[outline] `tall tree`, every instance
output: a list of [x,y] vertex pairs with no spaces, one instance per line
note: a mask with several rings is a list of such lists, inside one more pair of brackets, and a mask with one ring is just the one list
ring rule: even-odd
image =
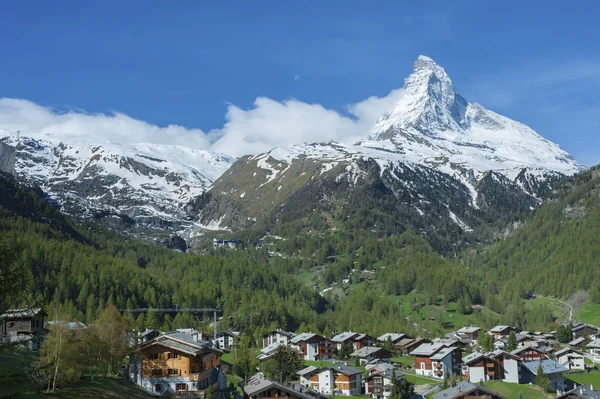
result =
[[479,340],[479,345],[481,346],[481,350],[485,353],[489,352],[493,350],[493,345],[494,343],[492,335],[486,332],[484,332],[481,336]]
[[281,344],[277,349],[273,359],[276,366],[273,377],[278,379],[281,383],[285,383],[291,379],[295,378],[296,373],[303,367],[303,359],[301,354],[296,350]]
[[121,316],[118,310],[114,306],[110,306],[99,316],[95,323],[98,339],[103,347],[102,366],[105,378],[110,373],[116,373],[119,369],[120,363],[127,354],[130,348],[128,340],[128,333],[132,330],[133,322],[130,318]]
[[512,329],[508,338],[507,344],[507,348],[510,353],[511,352],[517,348],[517,341],[516,336],[513,330]]

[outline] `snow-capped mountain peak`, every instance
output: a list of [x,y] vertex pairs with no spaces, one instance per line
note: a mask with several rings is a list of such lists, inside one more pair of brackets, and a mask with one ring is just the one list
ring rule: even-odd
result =
[[545,170],[569,174],[582,170],[581,166],[567,153],[525,125],[488,110],[480,104],[467,102],[464,98],[455,92],[454,84],[444,68],[427,56],[419,56],[415,62],[413,72],[405,81],[403,97],[393,108],[378,119],[370,134],[370,139],[359,143],[364,146],[395,151],[405,154],[407,159],[415,163],[428,164],[428,159],[437,158],[446,160],[443,164],[453,164],[481,172],[492,170],[498,171],[513,179],[515,172],[524,168]]

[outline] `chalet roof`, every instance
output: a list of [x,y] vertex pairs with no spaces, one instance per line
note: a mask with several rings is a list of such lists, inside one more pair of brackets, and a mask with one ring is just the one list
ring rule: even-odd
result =
[[190,355],[195,356],[207,351],[215,353],[223,353],[223,352],[213,347],[211,343],[204,341],[194,341],[184,333],[176,332],[174,333],[169,333],[158,337],[141,345],[140,348],[145,348],[156,345],[160,345],[172,349],[177,350]]
[[292,388],[274,381],[267,379],[262,373],[258,373],[251,377],[245,384],[243,388],[244,392],[249,396],[254,396],[271,388],[275,388],[279,390],[287,393],[292,396],[302,399],[314,399],[313,397],[303,392],[297,391]]
[[476,332],[480,330],[480,328],[476,326],[470,326],[468,327],[464,327],[458,330],[457,332],[465,334],[471,334]]
[[588,343],[587,346],[589,348],[600,348],[600,339],[596,339]]
[[8,319],[6,320],[14,319],[29,318],[34,317],[38,315],[43,312],[41,308],[27,308],[25,309],[10,309],[1,315],[0,316],[1,319]]
[[[570,371],[555,360],[549,359],[545,359],[541,361],[543,373],[548,374]],[[529,370],[532,374],[537,375],[537,371],[540,361],[531,361],[527,362],[523,362],[522,365]]]
[[399,340],[405,337],[407,335],[400,333],[387,333],[377,338],[379,341],[383,342],[387,341],[388,337],[390,337],[391,341],[394,343]]
[[303,376],[308,374],[312,374],[312,373],[320,368],[313,366],[309,366],[307,367],[306,367],[297,372],[298,375]]
[[480,385],[476,385],[468,381],[462,381],[455,386],[442,391],[437,393],[433,395],[433,399],[450,399],[466,397],[468,394],[478,390],[497,397],[503,399],[508,399],[500,394]]
[[516,355],[518,355],[526,351],[533,350],[542,354],[545,353],[545,352],[541,350],[537,347],[529,345],[526,345],[526,346],[519,348],[516,349],[511,352],[511,354]]
[[360,358],[367,357],[373,354],[381,351],[385,351],[385,350],[379,347],[371,346],[365,346],[356,351],[351,354],[351,356],[360,357]]
[[311,339],[315,337],[319,337],[319,335],[318,334],[310,333],[302,333],[292,338],[291,341],[293,343],[297,343],[310,340]]
[[448,355],[455,350],[459,349],[455,347],[448,347],[442,349],[432,356],[431,357],[432,360],[441,360],[445,358]]
[[575,339],[568,343],[568,345],[572,346],[576,346],[582,344],[585,340],[585,338],[581,337],[576,339]]
[[582,385],[575,388],[555,398],[556,399],[565,399],[572,398],[573,395],[580,399],[600,399],[600,392],[587,385]]
[[360,334],[353,332],[344,332],[334,336],[331,340],[332,342],[341,343],[345,342],[349,340],[353,339]]
[[501,350],[498,349],[488,353],[487,355],[493,357],[493,358],[504,357],[509,357],[515,359],[519,359],[518,356],[516,356],[512,354],[502,350]]
[[409,354],[414,355],[432,356],[440,350],[446,346],[442,343],[426,343],[421,345],[414,350]]
[[584,329],[587,328],[597,331],[598,331],[598,329],[592,326],[583,323],[580,323],[573,325],[572,330],[574,332],[576,332]]
[[278,334],[283,335],[289,338],[291,338],[295,335],[293,332],[289,332],[281,329],[275,329],[277,330],[270,331],[270,332],[263,335],[263,337],[266,337],[272,334]]
[[510,326],[500,325],[489,330],[490,333],[499,333],[509,328],[510,328]]
[[485,356],[484,354],[477,352],[476,352],[469,354],[469,355],[462,358],[462,362],[465,364],[467,364],[473,361]]
[[331,370],[347,376],[351,376],[359,374],[362,374],[362,371],[350,366],[348,366],[344,364],[338,364],[336,365],[327,367]]
[[240,332],[234,331],[222,331],[217,333],[217,336],[226,336],[224,335],[230,336],[236,338],[237,338],[240,336]]
[[142,337],[143,337],[147,336],[156,332],[157,331],[152,329],[148,329],[143,332],[139,333],[139,336]]
[[554,356],[557,357],[559,357],[572,352],[575,353],[579,354],[583,356],[580,352],[572,348],[566,347],[562,349],[555,352]]
[[192,333],[188,333],[180,331],[173,332],[167,333],[162,336],[170,337],[175,340],[181,341],[184,343],[190,344],[195,346],[204,347],[211,347],[211,349],[215,349],[212,344],[212,342],[201,340],[202,339],[197,340],[194,338]]

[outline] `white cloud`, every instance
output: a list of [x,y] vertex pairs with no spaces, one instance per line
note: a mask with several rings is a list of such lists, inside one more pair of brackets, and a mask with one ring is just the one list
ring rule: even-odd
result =
[[86,139],[93,143],[104,141],[111,141],[125,143],[139,143],[144,142],[164,144],[175,144],[186,145],[197,148],[207,149],[211,146],[207,136],[201,129],[190,129],[177,125],[170,125],[166,127],[160,127],[140,120],[134,119],[122,113],[102,114],[92,114],[72,111],[61,113],[49,108],[41,106],[29,101],[20,99],[0,98],[0,129],[11,132],[20,131],[22,136],[49,136],[67,140],[77,138]]
[[299,75],[295,75],[294,77],[294,81],[296,81],[300,80],[301,76]]
[[210,133],[218,138],[212,147],[215,151],[227,153],[234,156],[264,152],[277,146],[309,142],[338,141],[351,143],[367,136],[371,127],[379,116],[392,108],[402,95],[403,89],[392,90],[386,97],[370,97],[360,102],[347,107],[350,116],[343,115],[336,111],[327,109],[318,104],[310,104],[293,99],[281,102],[262,97],[256,99],[252,108],[245,110],[230,104],[226,114],[226,122],[223,128]]
[[397,88],[384,97],[371,97],[347,107],[348,116],[333,110],[327,109],[318,104],[311,104],[293,99],[280,102],[264,97],[256,98],[252,108],[245,110],[229,104],[226,113],[226,123],[222,128],[206,133],[199,129],[191,129],[176,125],[162,127],[132,118],[122,113],[94,114],[72,111],[62,113],[26,100],[6,98],[0,98],[0,130],[13,132],[20,131],[23,136],[47,136],[56,137],[66,141],[78,138],[94,143],[109,141],[124,143],[142,143],[177,144],[203,149],[208,149],[234,156],[260,153],[281,145],[328,141],[354,142],[368,135],[370,128],[379,116],[390,109],[399,99],[403,91]]

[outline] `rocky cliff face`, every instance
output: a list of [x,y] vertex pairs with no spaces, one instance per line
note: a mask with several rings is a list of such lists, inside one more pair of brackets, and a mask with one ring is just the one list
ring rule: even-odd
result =
[[32,138],[0,131],[0,170],[10,173],[31,184],[37,185],[43,190],[69,215],[97,220],[117,228],[126,227],[132,231],[148,238],[160,238],[177,233],[191,224],[195,215],[189,213],[188,203],[205,191],[217,176],[224,172],[232,162],[231,157],[183,147],[150,144],[122,145],[108,142],[95,144],[80,141],[66,142],[53,137]]

